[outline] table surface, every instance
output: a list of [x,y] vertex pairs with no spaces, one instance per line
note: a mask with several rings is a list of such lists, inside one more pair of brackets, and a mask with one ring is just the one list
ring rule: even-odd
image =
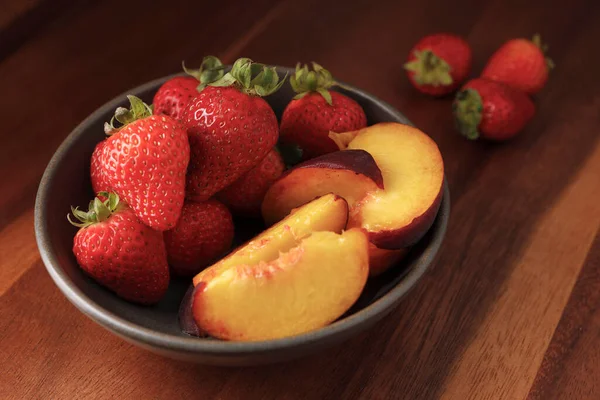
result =
[[[117,398],[322,399],[600,399],[600,147],[600,51],[600,2],[591,0],[523,2],[485,1],[356,1],[278,0],[199,2],[192,7],[179,0],[168,1],[170,8],[146,1],[86,1],[0,0],[0,112],[3,126],[0,144],[0,332],[1,398]],[[433,268],[398,308],[376,327],[324,353],[285,364],[257,368],[229,369],[192,365],[165,359],[122,341],[83,316],[59,292],[44,269],[34,240],[32,207],[38,183],[51,154],[76,124],[107,100],[133,86],[179,70],[181,60],[196,66],[205,54],[216,54],[228,63],[243,55],[265,63],[287,65],[314,60],[329,68],[337,78],[356,85],[391,103],[436,140],[444,156],[453,205],[447,238]],[[410,47],[422,35],[437,31],[450,31],[466,36],[474,49],[474,74],[481,70],[487,58],[505,39],[541,33],[557,66],[544,90],[536,96],[537,115],[521,136],[508,144],[496,145],[464,140],[452,127],[451,98],[430,99],[412,90],[401,68]]]

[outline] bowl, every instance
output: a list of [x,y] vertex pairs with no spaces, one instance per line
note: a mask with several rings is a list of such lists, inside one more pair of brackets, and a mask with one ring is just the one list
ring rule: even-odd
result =
[[[403,261],[379,277],[369,281],[362,295],[353,307],[337,321],[323,328],[292,337],[256,342],[231,342],[191,337],[181,331],[178,322],[178,310],[180,302],[190,284],[189,280],[173,279],[166,295],[158,305],[150,307],[136,305],[123,300],[97,284],[80,270],[72,253],[72,241],[77,230],[67,222],[66,217],[71,205],[86,205],[93,196],[89,175],[89,161],[95,145],[104,138],[103,123],[109,120],[117,106],[126,106],[126,94],[133,94],[150,103],[156,90],[173,75],[147,83],[131,90],[107,103],[94,112],[72,131],[53,155],[40,182],[35,205],[35,230],[38,247],[47,270],[59,289],[80,311],[103,327],[133,344],[171,358],[208,364],[228,366],[253,365],[284,361],[320,351],[365,330],[389,313],[419,280],[430,266],[443,240],[449,216],[450,205],[448,188],[445,183],[442,202],[434,224],[423,239],[414,247]],[[386,121],[411,124],[403,115],[388,104],[357,88],[347,85],[347,89],[338,89],[357,101],[365,110],[369,124]],[[266,98],[279,118],[293,95],[289,85],[285,84],[280,91]],[[289,68],[276,67],[280,75],[292,72]],[[251,226],[241,232],[257,231]]]

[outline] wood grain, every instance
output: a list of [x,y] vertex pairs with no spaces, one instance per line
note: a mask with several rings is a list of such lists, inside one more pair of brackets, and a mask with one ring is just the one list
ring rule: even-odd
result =
[[[11,39],[12,51],[0,60],[0,105],[6,134],[0,136],[0,234],[0,364],[8,366],[0,377],[0,398],[84,398],[353,399],[600,399],[600,259],[600,179],[600,145],[597,130],[600,125],[600,81],[591,78],[600,68],[600,53],[594,50],[600,33],[600,3],[593,0],[519,2],[462,0],[455,2],[432,0],[420,2],[359,0],[344,2],[308,0],[262,0],[251,5],[231,0],[194,6],[184,1],[172,0],[168,8],[153,2],[111,1],[67,7],[47,20],[42,29]],[[269,63],[285,65],[314,60],[329,68],[338,79],[355,84],[390,102],[438,142],[444,157],[453,202],[450,226],[440,256],[431,271],[391,315],[371,330],[322,354],[280,365],[245,369],[210,368],[167,360],[127,344],[103,330],[72,307],[53,284],[36,253],[32,229],[32,206],[37,183],[50,156],[71,128],[103,102],[133,86],[179,69],[182,58],[192,65],[211,52],[230,62],[241,55]],[[502,146],[464,140],[454,131],[450,109],[451,98],[430,99],[412,90],[401,69],[409,48],[420,36],[435,31],[451,31],[465,36],[473,47],[475,75],[492,52],[507,38],[541,33],[557,66],[544,90],[535,98],[537,115],[520,137]]]
[[[529,242],[524,247],[518,263],[504,283],[501,292],[461,356],[461,361],[446,382],[449,389],[444,394],[443,398],[480,399],[514,398],[525,398],[531,386],[588,252],[593,242],[600,220],[600,209],[594,206],[600,196],[600,181],[595,171],[600,170],[600,145],[593,155],[547,213],[541,217],[534,228]],[[591,214],[573,214],[572,209],[590,210]],[[527,307],[527,313],[515,313],[520,307]],[[573,240],[564,240],[565,235],[569,235]],[[504,330],[506,326],[512,327],[509,331]],[[547,249],[556,249],[552,253]],[[593,224],[585,224],[591,220]]]
[[600,347],[598,343],[600,336],[600,313],[598,312],[600,304],[600,231],[596,236],[594,243],[582,270],[570,300],[564,311],[563,315],[550,344],[529,395],[529,399],[594,398],[600,391],[600,382],[597,378],[600,367]]

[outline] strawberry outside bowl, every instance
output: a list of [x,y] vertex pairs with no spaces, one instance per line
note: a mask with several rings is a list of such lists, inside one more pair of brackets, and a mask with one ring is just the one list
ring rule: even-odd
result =
[[[167,295],[155,306],[141,306],[127,302],[99,285],[85,275],[78,266],[72,251],[73,238],[77,230],[67,222],[66,217],[71,205],[86,205],[93,196],[89,175],[89,160],[96,144],[104,138],[103,124],[110,119],[117,107],[127,105],[126,94],[133,94],[150,103],[156,90],[173,75],[146,83],[119,96],[99,108],[74,129],[57,150],[48,165],[39,185],[35,207],[35,230],[38,247],[43,261],[50,275],[63,294],[84,314],[100,325],[129,342],[167,357],[206,364],[229,366],[246,366],[285,361],[324,350],[370,327],[389,313],[419,280],[431,265],[441,245],[449,219],[450,203],[448,187],[444,184],[442,201],[433,226],[401,262],[379,277],[370,279],[359,299],[346,314],[330,325],[307,333],[281,339],[252,342],[232,342],[189,336],[181,331],[178,320],[178,308],[191,280],[172,278]],[[345,89],[336,89],[357,101],[364,108],[369,125],[380,122],[410,123],[401,113],[388,104],[361,90],[345,84]],[[279,118],[294,94],[286,83],[278,92],[266,98]],[[264,228],[259,221],[236,220],[236,244],[247,240]],[[293,69],[278,67],[278,74],[292,73]]]

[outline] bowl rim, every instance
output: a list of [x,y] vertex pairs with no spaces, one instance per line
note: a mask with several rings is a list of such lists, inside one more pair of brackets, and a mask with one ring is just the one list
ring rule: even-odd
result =
[[[436,218],[430,240],[423,253],[404,277],[385,294],[361,310],[319,329],[284,338],[249,342],[238,342],[180,336],[156,331],[133,323],[103,308],[80,290],[63,270],[51,247],[44,204],[50,196],[49,189],[54,178],[55,166],[66,156],[76,140],[88,127],[101,116],[122,104],[127,94],[138,94],[156,88],[167,80],[185,74],[177,73],[153,80],[122,93],[98,108],[73,129],[57,149],[49,162],[41,179],[36,197],[34,212],[36,242],[43,262],[52,279],[68,300],[87,316],[105,328],[122,337],[132,339],[139,343],[162,349],[210,355],[241,355],[260,352],[269,352],[314,344],[338,337],[350,332],[359,332],[361,325],[365,329],[390,311],[409,290],[413,288],[430,266],[443,241],[449,217],[450,199],[447,181],[444,179],[442,200]],[[364,91],[344,83],[344,90],[375,104],[389,113],[403,123],[412,125],[408,119],[391,105]],[[277,67],[278,72],[293,72],[293,68]]]

